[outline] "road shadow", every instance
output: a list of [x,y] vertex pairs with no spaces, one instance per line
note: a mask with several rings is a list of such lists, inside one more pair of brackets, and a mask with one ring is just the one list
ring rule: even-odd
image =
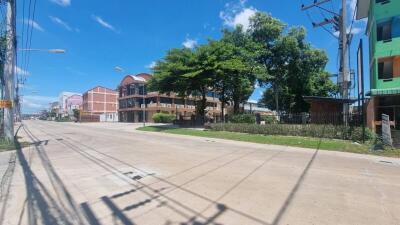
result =
[[278,225],[281,221],[287,210],[291,204],[297,193],[299,189],[303,183],[305,178],[313,164],[320,150],[320,148],[323,138],[325,130],[326,127],[324,126],[323,130],[316,149],[311,158],[302,172],[294,187],[292,189],[282,206],[279,210],[277,214],[272,223],[272,225]]
[[[17,148],[16,152],[18,160],[23,172],[26,189],[26,204],[28,224],[35,224],[56,225],[60,224],[73,225],[88,224],[81,217],[80,211],[69,192],[54,168],[42,145],[31,145],[29,154],[35,153],[39,156],[40,162],[51,184],[52,188],[51,190],[45,185],[40,180],[35,174],[31,167],[30,163],[31,155],[27,157],[17,140]],[[27,128],[23,127],[24,130],[33,143],[44,143],[34,136]],[[25,206],[19,218],[21,223],[25,210]],[[55,196],[51,195],[55,192]]]

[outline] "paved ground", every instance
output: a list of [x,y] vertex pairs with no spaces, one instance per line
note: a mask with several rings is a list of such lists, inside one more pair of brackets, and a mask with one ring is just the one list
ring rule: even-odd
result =
[[286,224],[330,224],[373,225],[400,224],[400,160],[351,154],[264,145],[135,131],[135,125],[123,124],[81,124],[27,121],[19,135],[36,144],[16,153],[17,161],[7,202],[2,201],[3,224],[84,224],[101,225],[121,224],[125,225],[138,224],[160,225],[187,224]]

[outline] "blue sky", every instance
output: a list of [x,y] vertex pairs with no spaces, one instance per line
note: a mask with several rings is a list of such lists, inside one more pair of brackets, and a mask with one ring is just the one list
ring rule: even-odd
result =
[[[22,37],[26,37],[26,29],[22,36],[22,28],[29,24],[34,25],[31,48],[46,49],[63,49],[67,50],[66,54],[50,54],[46,52],[31,52],[28,66],[24,63],[24,56],[19,52],[19,72],[27,78],[23,91],[24,98],[23,111],[29,113],[48,107],[48,103],[56,100],[60,92],[65,91],[77,92],[81,93],[97,85],[115,88],[124,75],[117,72],[113,69],[117,66],[124,68],[127,73],[151,72],[150,66],[157,60],[162,58],[168,49],[183,46],[190,47],[207,42],[208,38],[218,39],[221,35],[221,29],[239,24],[247,25],[249,17],[256,11],[261,11],[269,13],[283,21],[290,26],[304,26],[308,31],[307,39],[316,47],[326,50],[330,59],[327,70],[333,73],[337,73],[337,41],[323,29],[313,29],[306,13],[300,10],[301,0],[235,0],[231,1],[219,0],[116,0],[112,1],[44,0],[38,0],[35,12],[35,18],[28,17],[29,1],[25,1],[25,16],[23,16],[23,8],[22,1],[18,2],[17,28],[19,48],[24,48]],[[355,47],[363,33],[365,22],[357,22],[354,26],[353,62],[355,62]],[[316,21],[323,19],[321,12],[315,10],[310,12],[312,19]],[[339,0],[332,0],[332,4],[326,4],[327,8],[339,11]],[[349,15],[354,7],[355,0],[349,0]],[[251,98],[256,99],[260,96],[261,90],[257,89]],[[302,0],[307,5],[313,0]]]

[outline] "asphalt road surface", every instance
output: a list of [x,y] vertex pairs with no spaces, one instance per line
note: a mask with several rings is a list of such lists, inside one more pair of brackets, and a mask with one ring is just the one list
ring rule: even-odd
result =
[[[35,143],[29,147],[17,151],[12,176],[1,182],[1,201],[0,222],[7,225],[36,224],[54,225],[59,224],[80,224],[103,225],[122,224],[175,225],[237,224],[241,225],[260,224],[273,225],[278,224],[379,225],[400,225],[400,161],[396,159],[289,147],[255,144],[222,140],[135,131],[136,124],[83,124],[34,121],[25,121],[18,134],[22,139]],[[2,164],[8,164],[10,154],[0,154]],[[2,165],[5,171],[8,166]]]

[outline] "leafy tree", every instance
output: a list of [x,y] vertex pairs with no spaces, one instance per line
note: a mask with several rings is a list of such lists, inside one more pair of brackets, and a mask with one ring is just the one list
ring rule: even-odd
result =
[[[259,54],[257,58],[254,58],[261,64],[262,64],[267,72],[262,75],[258,77],[260,82],[261,83],[268,88],[273,90],[274,95],[273,98],[278,109],[279,109],[279,94],[282,90],[281,91],[284,82],[285,68],[285,63],[283,58],[281,58],[285,53],[279,51],[280,46],[276,46],[277,44],[277,40],[280,39],[283,34],[285,26],[281,21],[272,17],[271,15],[259,12],[257,12],[250,20],[250,27],[248,31],[252,37],[255,42],[258,43],[258,50]],[[283,53],[282,55],[277,55],[277,53]]]
[[308,95],[328,96],[336,92],[335,86],[324,69],[328,60],[325,52],[314,48],[305,40],[306,32],[304,28],[291,28],[285,32],[284,25],[270,16],[262,13],[257,13],[251,20],[251,27],[249,31],[255,41],[262,45],[261,50],[262,54],[257,60],[264,65],[267,71],[264,75],[259,77],[260,82],[267,88],[261,101],[271,108],[278,111],[282,110],[288,112],[301,112],[308,111],[309,105],[304,101],[303,96]]
[[80,110],[78,109],[73,109],[73,115],[77,122],[80,118]]
[[218,92],[220,100],[222,104],[222,115],[224,115],[224,107],[228,102],[232,102],[234,111],[235,114],[239,113],[240,107],[239,109],[240,104],[247,100],[254,90],[254,84],[260,68],[259,64],[254,59],[254,43],[249,35],[243,31],[242,27],[238,26],[233,30],[225,30],[222,39],[218,41],[210,41],[209,44],[215,59],[214,66],[214,89]]
[[205,45],[196,48],[193,50],[187,48],[179,49],[173,49],[168,52],[164,59],[157,62],[154,68],[154,75],[149,84],[149,89],[159,91],[162,93],[174,92],[183,97],[191,95],[196,96],[200,96],[200,100],[195,102],[198,104],[196,108],[199,115],[204,119],[207,100],[207,94],[213,82],[213,64],[216,60],[212,56],[209,45]]

